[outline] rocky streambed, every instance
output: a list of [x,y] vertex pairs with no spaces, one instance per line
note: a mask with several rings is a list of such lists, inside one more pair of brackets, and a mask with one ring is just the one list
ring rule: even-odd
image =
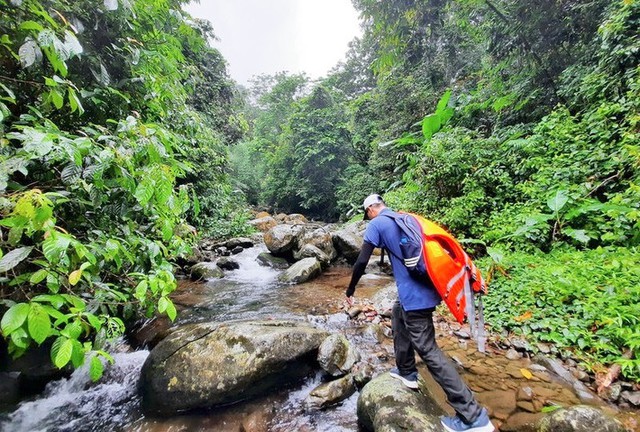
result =
[[[191,271],[194,281],[183,280],[173,298],[181,313],[173,325],[159,318],[139,328],[132,340],[137,349],[120,346],[116,366],[108,370],[102,383],[91,385],[85,371],[76,371],[70,378],[51,383],[43,394],[0,417],[0,429],[10,431],[35,430],[70,430],[175,431],[207,430],[240,432],[441,430],[437,417],[450,410],[441,391],[419,360],[420,392],[407,390],[385,372],[394,365],[389,312],[396,290],[386,268],[375,258],[357,290],[358,304],[348,311],[341,306],[350,275],[349,261],[357,255],[362,224],[336,233],[329,227],[306,223],[298,217],[267,218],[265,245],[248,246],[247,239],[226,244],[208,244],[203,248],[200,267],[213,272]],[[490,338],[487,353],[478,353],[465,328],[453,323],[444,312],[437,320],[437,339],[482,403],[488,407],[494,424],[502,431],[638,431],[638,413],[632,409],[622,410],[599,399],[559,361],[546,357],[531,357],[520,346],[504,344],[504,338]],[[307,261],[314,270],[291,278],[292,264]]]

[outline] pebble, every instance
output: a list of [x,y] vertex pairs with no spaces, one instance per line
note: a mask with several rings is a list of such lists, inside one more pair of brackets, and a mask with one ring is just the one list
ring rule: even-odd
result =
[[505,357],[510,360],[516,360],[521,358],[521,354],[517,351],[515,349],[511,348],[505,353]]

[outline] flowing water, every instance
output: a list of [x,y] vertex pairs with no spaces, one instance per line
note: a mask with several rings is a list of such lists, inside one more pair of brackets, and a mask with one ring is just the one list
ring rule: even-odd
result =
[[[134,351],[121,344],[116,349],[114,366],[107,367],[104,378],[97,384],[91,383],[85,367],[75,371],[70,378],[49,383],[44,393],[33,400],[21,403],[16,410],[0,418],[0,430],[4,432],[41,431],[194,431],[239,432],[242,422],[269,423],[269,431],[316,431],[337,432],[358,430],[355,413],[357,394],[330,410],[307,413],[303,407],[303,401],[311,390],[321,383],[323,376],[319,372],[293,387],[274,392],[268,396],[222,409],[175,416],[168,418],[150,418],[141,412],[137,386],[141,368],[149,352],[145,350]],[[207,321],[226,321],[240,319],[276,319],[313,320],[315,324],[332,331],[343,331],[349,324],[345,314],[338,312],[349,276],[349,268],[334,268],[315,281],[299,285],[287,285],[277,282],[281,271],[259,265],[255,257],[266,249],[259,245],[233,257],[240,265],[240,269],[228,272],[224,278],[203,283],[183,281],[173,298],[181,313],[174,325]],[[365,278],[363,292],[371,292],[389,280]]]
[[[13,412],[0,416],[0,432],[44,431],[102,431],[147,432],[206,431],[223,432],[259,431],[282,432],[359,432],[356,414],[357,392],[339,405],[320,411],[306,411],[303,403],[309,392],[322,382],[324,376],[319,372],[300,383],[253,400],[214,410],[196,412],[164,418],[148,417],[141,412],[137,386],[140,371],[149,352],[143,349],[135,350],[124,344],[114,347],[115,365],[107,367],[103,380],[96,384],[91,383],[85,369],[76,370],[71,377],[50,383],[43,394],[32,400],[21,403]],[[278,282],[279,271],[258,264],[255,257],[266,249],[259,245],[233,257],[241,265],[239,270],[228,272],[224,278],[204,283],[182,281],[172,298],[180,311],[179,317],[173,325],[207,321],[225,321],[239,319],[283,319],[306,320],[330,331],[342,333],[361,350],[364,359],[379,373],[393,365],[392,341],[380,337],[374,326],[350,321],[340,309],[345,290],[350,278],[350,268],[338,267],[328,269],[316,280],[298,285],[285,285]],[[571,388],[544,371],[536,371],[528,358],[508,360],[502,351],[490,347],[488,354],[478,354],[467,341],[452,337],[451,321],[440,319],[437,323],[440,345],[461,367],[462,376],[476,394],[480,402],[489,408],[494,423],[506,430],[520,430],[517,422],[540,415],[541,405],[558,403],[572,405],[581,402]],[[390,284],[391,278],[364,276],[358,287],[357,298],[370,298],[382,287]],[[604,407],[627,425],[627,430],[635,431],[640,420],[637,412],[619,412],[610,407]],[[421,376],[445,410],[451,411],[444,401],[444,394],[432,380],[423,365],[419,365]],[[157,332],[170,325],[165,319],[154,322]],[[541,396],[522,401],[523,390]],[[530,368],[534,375],[522,374]]]

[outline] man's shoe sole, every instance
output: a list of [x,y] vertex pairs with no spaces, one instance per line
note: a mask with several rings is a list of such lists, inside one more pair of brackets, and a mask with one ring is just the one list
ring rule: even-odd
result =
[[[468,429],[464,432],[491,432],[495,431],[495,429],[494,425],[490,422],[490,423],[484,426]],[[441,423],[444,428],[447,432],[458,432],[453,429],[449,428],[445,423],[441,421]]]
[[419,386],[417,381],[410,381],[406,379],[400,375],[392,372],[390,372],[390,375],[395,378],[400,380],[405,386],[411,389],[418,390]]

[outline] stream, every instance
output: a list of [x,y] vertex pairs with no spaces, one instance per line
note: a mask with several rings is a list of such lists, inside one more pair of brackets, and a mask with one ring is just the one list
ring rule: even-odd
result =
[[[12,412],[0,414],[0,432],[43,431],[104,431],[143,432],[209,431],[222,432],[263,431],[282,432],[358,432],[356,409],[358,392],[340,404],[322,411],[305,411],[303,402],[311,390],[321,383],[324,377],[319,371],[296,385],[273,392],[266,396],[219,409],[196,412],[164,418],[149,417],[142,413],[137,388],[140,371],[150,351],[133,349],[123,341],[112,346],[116,365],[106,367],[105,376],[96,384],[91,383],[85,367],[77,370],[68,378],[49,383],[44,393],[32,400],[24,401]],[[315,280],[300,285],[284,285],[277,281],[281,271],[259,265],[255,257],[267,249],[263,246],[256,246],[232,257],[240,264],[240,269],[227,272],[224,278],[203,283],[183,280],[172,297],[180,312],[174,326],[190,323],[210,321],[220,322],[241,319],[283,319],[308,320],[329,331],[342,333],[361,350],[363,360],[373,365],[377,374],[393,366],[393,351],[391,339],[381,336],[380,326],[350,320],[340,308],[351,271],[346,267],[331,267]],[[490,350],[489,355],[477,353],[470,342],[446,335],[452,332],[450,321],[439,319],[438,324],[440,345],[463,369],[462,376],[478,396],[479,401],[489,407],[493,420],[504,430],[518,430],[517,422],[539,414],[541,407],[550,401],[562,404],[576,404],[581,402],[575,391],[543,370],[533,368],[529,359],[508,360],[502,353]],[[392,282],[391,277],[365,275],[358,286],[357,298],[364,301]],[[444,401],[444,395],[421,364],[421,375],[445,409],[452,413]],[[633,429],[639,419],[636,412],[621,413],[611,407],[603,407]],[[545,395],[545,399],[522,400],[522,390]],[[169,326],[167,320],[159,320],[155,329]],[[523,369],[532,371],[531,377],[522,374]]]

